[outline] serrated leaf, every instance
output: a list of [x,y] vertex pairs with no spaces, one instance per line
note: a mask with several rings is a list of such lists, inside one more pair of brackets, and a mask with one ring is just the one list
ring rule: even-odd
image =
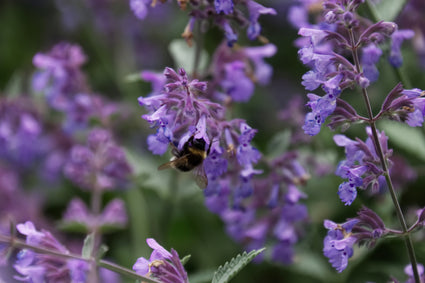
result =
[[389,137],[389,141],[396,145],[400,148],[417,157],[425,161],[425,138],[423,134],[419,128],[414,128],[409,126],[405,124],[400,123],[391,121],[382,121],[379,125],[380,128],[384,130],[385,134]]
[[183,265],[184,265],[188,262],[191,257],[191,255],[187,255],[180,260],[182,264]]
[[84,244],[82,250],[82,256],[85,258],[91,258],[92,253],[94,248],[94,233],[88,234],[84,241]]
[[[175,63],[175,68],[184,68],[187,74],[193,74],[194,64],[195,60],[196,44],[194,43],[192,47],[188,46],[185,40],[181,39],[175,39],[170,43],[169,47],[169,51]],[[205,50],[201,50],[197,70],[201,72],[206,69],[208,60],[208,54]]]
[[224,283],[228,282],[248,264],[252,260],[259,254],[265,250],[264,248],[258,250],[254,250],[248,253],[244,252],[243,254],[239,254],[229,262],[226,262],[224,266],[220,266],[214,274],[213,278],[212,283]]
[[377,15],[379,19],[378,20],[390,21],[394,21],[395,19],[402,10],[406,2],[405,0],[382,0],[375,4],[370,2],[372,2],[373,1],[369,1],[369,5],[373,5],[374,9],[374,11]]

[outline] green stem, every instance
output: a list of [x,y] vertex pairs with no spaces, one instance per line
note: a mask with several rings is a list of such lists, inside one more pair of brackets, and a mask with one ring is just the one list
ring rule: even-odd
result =
[[[403,231],[405,241],[415,280],[416,283],[420,283],[420,279],[419,274],[417,268],[417,262],[412,241],[409,233],[408,232],[408,228],[401,208],[395,191],[393,186],[388,167],[386,159],[383,152],[382,147],[380,143],[375,121],[372,110],[371,105],[366,88],[362,88],[362,93],[363,97],[367,110],[369,119],[369,123],[371,127],[373,137],[373,141],[376,152],[380,160],[381,164],[391,197],[396,210],[397,215]],[[362,72],[361,67],[353,31],[349,28],[350,43],[352,48],[352,52],[353,58],[357,73],[359,74]]]
[[[99,186],[97,180],[91,193],[91,211],[94,217],[96,218],[100,215],[101,211],[102,190]],[[98,251],[101,241],[101,233],[99,228],[96,223],[91,232],[93,233],[94,243],[93,249],[90,255],[94,258]],[[92,267],[89,276],[89,282],[99,282],[99,273],[96,264],[92,262]]]
[[7,244],[14,248],[21,249],[29,249],[35,252],[43,254],[47,254],[67,259],[73,259],[85,261],[91,263],[93,263],[97,266],[106,268],[113,271],[137,280],[148,283],[159,283],[158,281],[145,277],[131,270],[110,262],[103,260],[97,260],[93,257],[89,258],[85,258],[79,255],[74,254],[70,253],[62,253],[58,251],[41,247],[33,246],[26,243],[21,240],[8,236],[4,235],[0,235],[0,243]]

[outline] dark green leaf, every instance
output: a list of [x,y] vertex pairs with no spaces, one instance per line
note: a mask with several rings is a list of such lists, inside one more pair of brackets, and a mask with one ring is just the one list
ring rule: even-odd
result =
[[224,283],[228,282],[238,273],[253,259],[259,254],[265,250],[264,248],[258,250],[254,250],[248,253],[244,252],[244,253],[238,255],[229,262],[226,262],[224,266],[220,266],[214,274],[213,278],[212,283]]

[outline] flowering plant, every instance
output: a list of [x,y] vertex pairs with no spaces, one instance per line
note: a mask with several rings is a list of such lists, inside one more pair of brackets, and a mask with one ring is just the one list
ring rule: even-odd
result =
[[0,50],[0,268],[0,282],[165,282],[312,282],[424,282],[423,247],[425,211],[421,186],[425,153],[423,127],[425,108],[423,72],[425,68],[425,29],[423,1],[317,0],[268,1],[246,0],[145,0],[113,1],[78,0],[37,3],[10,1],[0,4],[0,36],[3,44]]

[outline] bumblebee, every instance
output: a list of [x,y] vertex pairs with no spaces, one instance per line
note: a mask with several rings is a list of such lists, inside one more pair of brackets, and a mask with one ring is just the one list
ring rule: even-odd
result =
[[202,189],[206,188],[208,184],[208,180],[206,174],[202,165],[204,160],[209,154],[212,142],[206,151],[206,143],[204,139],[196,139],[192,135],[180,151],[177,147],[173,145],[173,149],[172,151],[173,157],[170,161],[159,166],[157,170],[162,170],[170,168],[173,168],[183,172],[186,172],[194,170],[195,179],[198,186]]

